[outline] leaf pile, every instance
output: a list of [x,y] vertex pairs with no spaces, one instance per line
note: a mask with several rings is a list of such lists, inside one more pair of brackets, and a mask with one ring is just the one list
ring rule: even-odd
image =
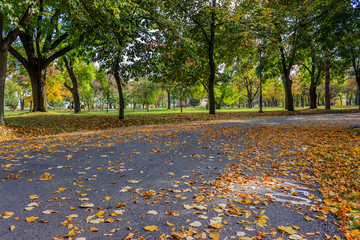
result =
[[[245,135],[251,140],[246,143],[250,150],[240,152],[237,156],[242,164],[233,164],[227,169],[232,174],[226,173],[221,175],[221,181],[243,183],[249,181],[246,177],[233,179],[233,175],[237,176],[243,174],[242,169],[246,168],[253,172],[268,172],[261,179],[262,184],[270,180],[275,172],[281,175],[288,176],[305,182],[311,187],[316,187],[320,185],[320,191],[323,195],[324,201],[318,208],[314,208],[315,211],[325,215],[313,215],[319,219],[327,220],[324,216],[330,213],[336,214],[340,221],[342,231],[344,232],[347,239],[360,239],[360,137],[358,133],[359,129],[347,130],[343,125],[311,124],[305,122],[284,127],[265,127],[260,130],[225,129],[220,133],[231,137],[232,132],[240,132]],[[243,165],[247,157],[252,157],[248,164]],[[279,155],[274,154],[273,150],[279,150],[283,149]],[[314,220],[308,216],[304,218],[309,221]],[[254,159],[254,153],[261,154]],[[281,157],[285,157],[285,161],[281,161]],[[274,159],[267,157],[271,154]],[[246,199],[240,201],[245,204]],[[269,165],[271,170],[266,170]],[[291,156],[297,156],[293,160]],[[315,174],[310,174],[309,170]],[[313,195],[308,197],[312,199]]]

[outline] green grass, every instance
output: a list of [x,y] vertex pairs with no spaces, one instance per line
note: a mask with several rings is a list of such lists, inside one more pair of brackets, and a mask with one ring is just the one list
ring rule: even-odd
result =
[[[145,109],[137,109],[134,111],[131,109],[125,109],[125,115],[142,114],[164,114],[181,113],[180,108],[173,109],[155,108],[149,108],[149,112]],[[118,115],[118,110],[112,109],[107,112],[106,110],[92,110],[90,111],[86,110],[82,110],[81,113],[75,115]],[[231,113],[240,112],[250,112],[254,113],[259,111],[259,107],[255,107],[250,109],[248,108],[227,108],[217,109],[216,112],[222,112],[226,113],[227,112]],[[183,113],[208,113],[205,107],[187,107],[183,109]],[[31,115],[34,114],[27,111],[14,111],[6,110],[5,113],[5,117],[10,117],[22,115]],[[49,111],[49,113],[53,114],[70,115],[74,115],[73,111],[69,110],[60,110],[56,111]],[[359,109],[359,106],[332,106],[331,110]],[[264,112],[285,111],[285,109],[281,107],[264,107],[263,110]],[[319,106],[318,109],[312,110],[307,107],[301,108],[303,107],[296,107],[294,111],[314,111],[323,110],[326,108],[323,106]]]
[[[44,113],[40,112],[30,113],[27,111],[6,111],[5,116],[7,124],[6,129],[13,134],[13,137],[32,137],[65,133],[87,131],[92,131],[133,126],[138,126],[158,124],[188,123],[196,121],[222,120],[239,119],[245,119],[263,117],[320,114],[335,113],[360,112],[356,107],[335,107],[330,111],[322,109],[311,110],[307,108],[298,108],[293,112],[284,111],[284,108],[264,108],[264,113],[258,114],[259,108],[248,109],[244,108],[238,109],[226,109],[217,110],[217,115],[210,115],[206,109],[201,107],[192,108],[183,108],[183,113],[180,113],[180,109],[158,109],[150,108],[148,112],[146,109],[138,109],[134,111],[127,109],[125,119],[121,120],[117,118],[118,110],[100,111],[83,111],[79,114],[75,114],[71,111],[52,111]],[[5,140],[12,138],[8,133]]]

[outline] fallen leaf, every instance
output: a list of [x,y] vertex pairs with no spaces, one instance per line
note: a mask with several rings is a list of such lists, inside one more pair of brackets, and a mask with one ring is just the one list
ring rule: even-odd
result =
[[158,226],[154,225],[150,225],[152,226],[145,226],[144,229],[151,232],[159,229]]
[[290,235],[297,234],[297,232],[291,227],[278,226],[278,230],[283,233]]
[[5,219],[8,218],[9,218],[15,214],[12,212],[5,212],[5,213],[0,216]]
[[38,218],[39,217],[30,216],[32,217],[28,217],[27,216],[26,221],[31,223],[32,222],[36,221]]
[[13,231],[16,227],[13,225],[10,226],[10,231]]
[[209,234],[209,237],[214,240],[219,240],[220,238],[220,234],[216,232],[213,232]]
[[83,208],[90,208],[94,207],[94,204],[89,202],[85,203],[82,204],[78,206],[80,207]]
[[100,230],[99,229],[95,227],[90,227],[90,229],[92,232],[96,232]]
[[199,221],[195,221],[189,224],[189,225],[193,227],[198,227],[202,226],[202,223]]
[[151,210],[147,212],[147,214],[152,215],[157,215],[158,213],[158,212],[154,210]]

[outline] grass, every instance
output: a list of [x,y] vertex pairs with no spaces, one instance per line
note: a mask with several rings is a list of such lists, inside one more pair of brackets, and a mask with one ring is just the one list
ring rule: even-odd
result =
[[178,109],[149,109],[149,111],[142,109],[134,111],[128,109],[125,111],[126,117],[121,121],[117,118],[118,110],[100,111],[83,111],[79,114],[75,114],[71,111],[52,111],[45,113],[30,113],[26,111],[6,111],[5,114],[7,124],[6,129],[0,129],[0,136],[0,140],[7,140],[15,138],[34,137],[64,133],[88,131],[93,131],[134,126],[160,124],[181,123],[200,121],[253,118],[255,117],[270,116],[306,115],[313,114],[338,113],[353,112],[360,112],[357,107],[335,107],[330,111],[322,109],[311,110],[307,108],[296,108],[296,112],[288,112],[281,108],[264,108],[264,114],[258,114],[259,108],[248,109],[244,108],[238,109],[224,109],[218,110],[216,115],[210,115],[206,109],[201,107],[191,108],[183,108],[183,113]]

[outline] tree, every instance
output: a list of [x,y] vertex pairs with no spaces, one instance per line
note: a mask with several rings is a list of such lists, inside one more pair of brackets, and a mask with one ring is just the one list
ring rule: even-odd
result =
[[32,15],[39,0],[29,1],[6,0],[0,3],[0,68],[0,125],[5,125],[4,108],[5,80],[6,76],[7,64],[7,60],[8,52],[12,44],[16,39],[20,33],[21,29],[25,27],[28,23]]
[[68,74],[72,85],[71,87],[65,80],[64,85],[70,92],[71,92],[73,101],[74,101],[74,113],[80,113],[81,109],[80,99],[79,94],[78,84],[78,80],[74,71],[74,66],[76,59],[73,57],[69,55],[70,56],[64,56],[62,59],[66,68]]
[[199,59],[196,62],[197,65],[203,64],[206,59],[208,66],[205,68],[208,75],[207,78],[203,76],[207,81],[205,85],[208,93],[209,105],[209,114],[215,114],[216,105],[214,88],[216,81],[216,77],[218,69],[216,57],[220,58],[224,56],[216,55],[217,49],[222,46],[216,44],[219,39],[224,38],[228,39],[231,35],[226,28],[236,21],[232,16],[234,13],[234,6],[231,1],[210,0],[194,1],[188,1],[163,1],[169,4],[164,4],[165,14],[170,15],[166,18],[171,20],[173,25],[168,28],[176,28],[180,33],[175,33],[177,37],[182,39],[188,46],[193,45],[189,48],[197,48],[197,54]]
[[146,8],[152,4],[152,1],[145,1],[128,0],[119,2],[118,1],[96,2],[84,2],[85,9],[92,19],[100,24],[102,30],[94,40],[88,44],[87,49],[92,57],[99,63],[101,68],[107,71],[107,74],[113,75],[115,79],[119,96],[119,119],[124,119],[124,113],[125,105],[123,93],[123,87],[130,79],[132,72],[129,70],[136,68],[136,65],[130,67],[124,64],[124,57],[129,56],[135,58],[138,51],[143,51],[144,49],[138,48],[139,45],[136,39],[142,37],[141,33],[145,34],[149,29],[149,20],[146,18],[147,14]]
[[55,109],[58,109],[64,106],[64,99],[68,98],[69,97],[69,93],[65,90],[64,81],[65,83],[65,77],[63,73],[58,70],[54,64],[52,64],[48,67],[47,76],[47,93],[49,104],[49,105]]
[[[39,0],[39,10],[36,14],[36,18],[33,19],[19,35],[21,42],[18,46],[10,47],[9,51],[25,68],[30,76],[32,88],[33,100],[34,104],[33,111],[47,112],[46,78],[47,68],[53,61],[62,56],[78,45],[80,41],[85,38],[85,32],[88,28],[89,24],[85,24],[85,21],[80,21],[79,16],[78,9],[71,5],[74,2],[62,1],[49,1]],[[71,11],[75,9],[76,13]],[[79,27],[80,23],[82,27]]]
[[19,94],[21,91],[21,87],[12,81],[7,81],[6,85],[5,94],[5,103],[14,111],[15,111],[19,103]]

